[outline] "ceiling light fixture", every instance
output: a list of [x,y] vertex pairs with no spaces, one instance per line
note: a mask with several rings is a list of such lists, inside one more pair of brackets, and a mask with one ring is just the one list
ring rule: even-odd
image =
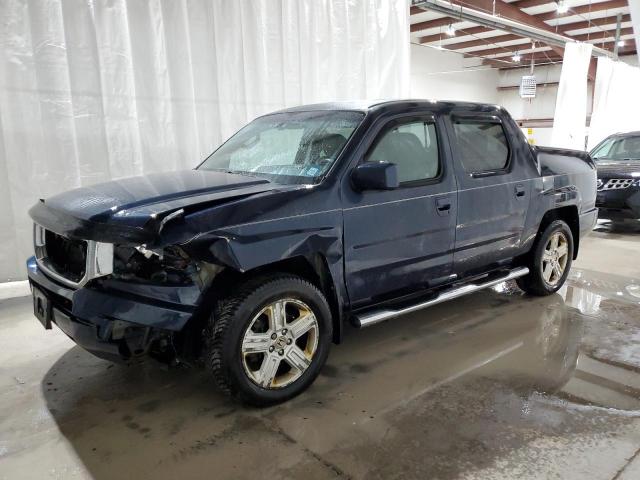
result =
[[512,58],[512,60],[515,62],[520,62],[521,60],[521,56],[517,51]]
[[557,12],[560,14],[568,13],[569,7],[565,0],[559,0],[557,3]]
[[446,35],[452,37],[456,35],[456,31],[455,27],[451,24],[450,23],[445,31]]
[[617,46],[619,47],[621,47],[625,46],[625,40],[620,40],[617,42]]

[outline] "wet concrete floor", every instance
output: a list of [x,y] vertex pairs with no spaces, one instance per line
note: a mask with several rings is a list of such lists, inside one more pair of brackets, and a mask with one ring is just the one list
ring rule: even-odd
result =
[[57,329],[46,333],[32,316],[29,297],[0,301],[0,479],[38,478],[159,479],[291,478],[546,479],[640,479],[640,229],[612,229],[604,222],[585,242],[568,284],[558,294],[545,298],[528,298],[510,283],[364,330],[348,330],[344,344],[333,348],[327,365],[310,391],[283,405],[261,410],[236,405],[217,392],[204,373],[192,370],[166,370],[153,363],[135,367],[118,366],[95,358],[74,345]]

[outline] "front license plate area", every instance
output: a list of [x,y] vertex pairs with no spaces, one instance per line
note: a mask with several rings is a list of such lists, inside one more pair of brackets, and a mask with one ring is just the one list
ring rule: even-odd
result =
[[33,287],[32,295],[33,299],[34,314],[39,321],[41,322],[45,329],[51,329],[52,309],[51,304],[48,299],[40,289]]

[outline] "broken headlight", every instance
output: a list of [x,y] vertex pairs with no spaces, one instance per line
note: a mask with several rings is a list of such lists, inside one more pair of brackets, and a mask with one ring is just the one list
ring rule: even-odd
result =
[[160,250],[154,250],[148,249],[144,246],[131,247],[127,246],[114,246],[114,268],[112,278],[130,281],[138,281],[174,285],[184,285],[193,283],[198,271],[198,267],[180,247],[174,246],[164,248]]

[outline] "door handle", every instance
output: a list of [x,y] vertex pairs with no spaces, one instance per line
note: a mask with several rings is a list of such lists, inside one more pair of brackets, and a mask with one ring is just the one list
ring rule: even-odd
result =
[[436,199],[436,208],[438,215],[442,216],[446,215],[450,215],[449,214],[451,210],[451,201],[450,199],[445,197],[446,198],[440,198]]
[[524,186],[520,184],[519,184],[515,186],[515,193],[516,197],[524,197],[526,192]]

